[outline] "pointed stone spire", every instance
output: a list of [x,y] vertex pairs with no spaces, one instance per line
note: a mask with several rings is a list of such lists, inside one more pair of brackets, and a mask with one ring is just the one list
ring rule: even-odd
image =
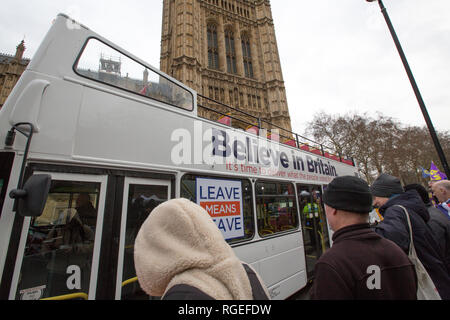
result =
[[23,56],[23,54],[26,48],[24,44],[24,40],[22,40],[18,46],[16,47],[16,51],[15,58],[19,63],[22,60]]
[[148,68],[146,68],[143,73],[143,81],[144,85],[147,85],[148,83],[148,77],[149,73],[147,69]]

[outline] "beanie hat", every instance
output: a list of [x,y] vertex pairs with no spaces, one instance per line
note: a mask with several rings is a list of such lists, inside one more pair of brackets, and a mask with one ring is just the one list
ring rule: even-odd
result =
[[422,185],[418,184],[409,184],[404,187],[405,192],[410,190],[414,190],[418,193],[422,200],[426,205],[430,204],[431,201],[430,200],[428,192]]
[[368,184],[363,180],[354,176],[343,176],[339,177],[336,177],[327,187],[324,193],[323,199],[324,203],[331,207],[339,210],[343,210],[351,212],[364,214],[369,213],[372,209],[372,196],[370,192]]
[[388,174],[383,173],[374,181],[370,188],[370,190],[373,196],[382,197],[388,198],[395,194],[401,194],[404,192],[403,188],[399,179],[395,177]]

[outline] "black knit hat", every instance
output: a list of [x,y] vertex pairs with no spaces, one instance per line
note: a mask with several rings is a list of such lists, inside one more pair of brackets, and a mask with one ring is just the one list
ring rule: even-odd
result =
[[406,191],[412,190],[416,190],[419,195],[424,203],[427,205],[428,203],[429,205],[431,201],[430,200],[428,192],[425,188],[425,187],[420,184],[416,184],[418,183],[414,184],[410,184],[405,186],[404,189]]
[[370,188],[370,190],[373,196],[382,197],[388,198],[395,194],[401,194],[404,192],[403,188],[399,179],[395,177],[388,174],[383,173],[374,181]]
[[350,212],[365,214],[370,212],[372,209],[372,196],[370,192],[368,184],[363,180],[354,176],[340,176],[342,177],[337,177],[329,184],[324,193],[323,198],[324,203],[333,208]]

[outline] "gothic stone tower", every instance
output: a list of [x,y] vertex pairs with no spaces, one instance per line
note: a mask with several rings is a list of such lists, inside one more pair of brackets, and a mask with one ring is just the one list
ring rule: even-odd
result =
[[240,109],[277,125],[287,130],[292,131],[276,38],[269,0],[163,0],[162,38],[161,43],[161,70],[196,90],[200,94]]

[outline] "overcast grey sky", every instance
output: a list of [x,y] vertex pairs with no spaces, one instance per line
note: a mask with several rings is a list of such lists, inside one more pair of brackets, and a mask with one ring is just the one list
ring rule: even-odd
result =
[[[373,116],[378,111],[405,124],[424,126],[425,122],[391,37],[377,3],[369,3],[364,0],[271,0],[271,4],[293,130],[301,134],[317,110],[329,113],[366,112]],[[63,12],[152,65],[159,68],[162,7],[162,0],[96,0],[16,0],[3,4],[0,14],[0,52],[14,54],[16,45],[25,37],[26,48],[25,56],[31,58],[57,14]],[[450,0],[383,0],[386,6],[415,77],[436,130],[450,130]]]

